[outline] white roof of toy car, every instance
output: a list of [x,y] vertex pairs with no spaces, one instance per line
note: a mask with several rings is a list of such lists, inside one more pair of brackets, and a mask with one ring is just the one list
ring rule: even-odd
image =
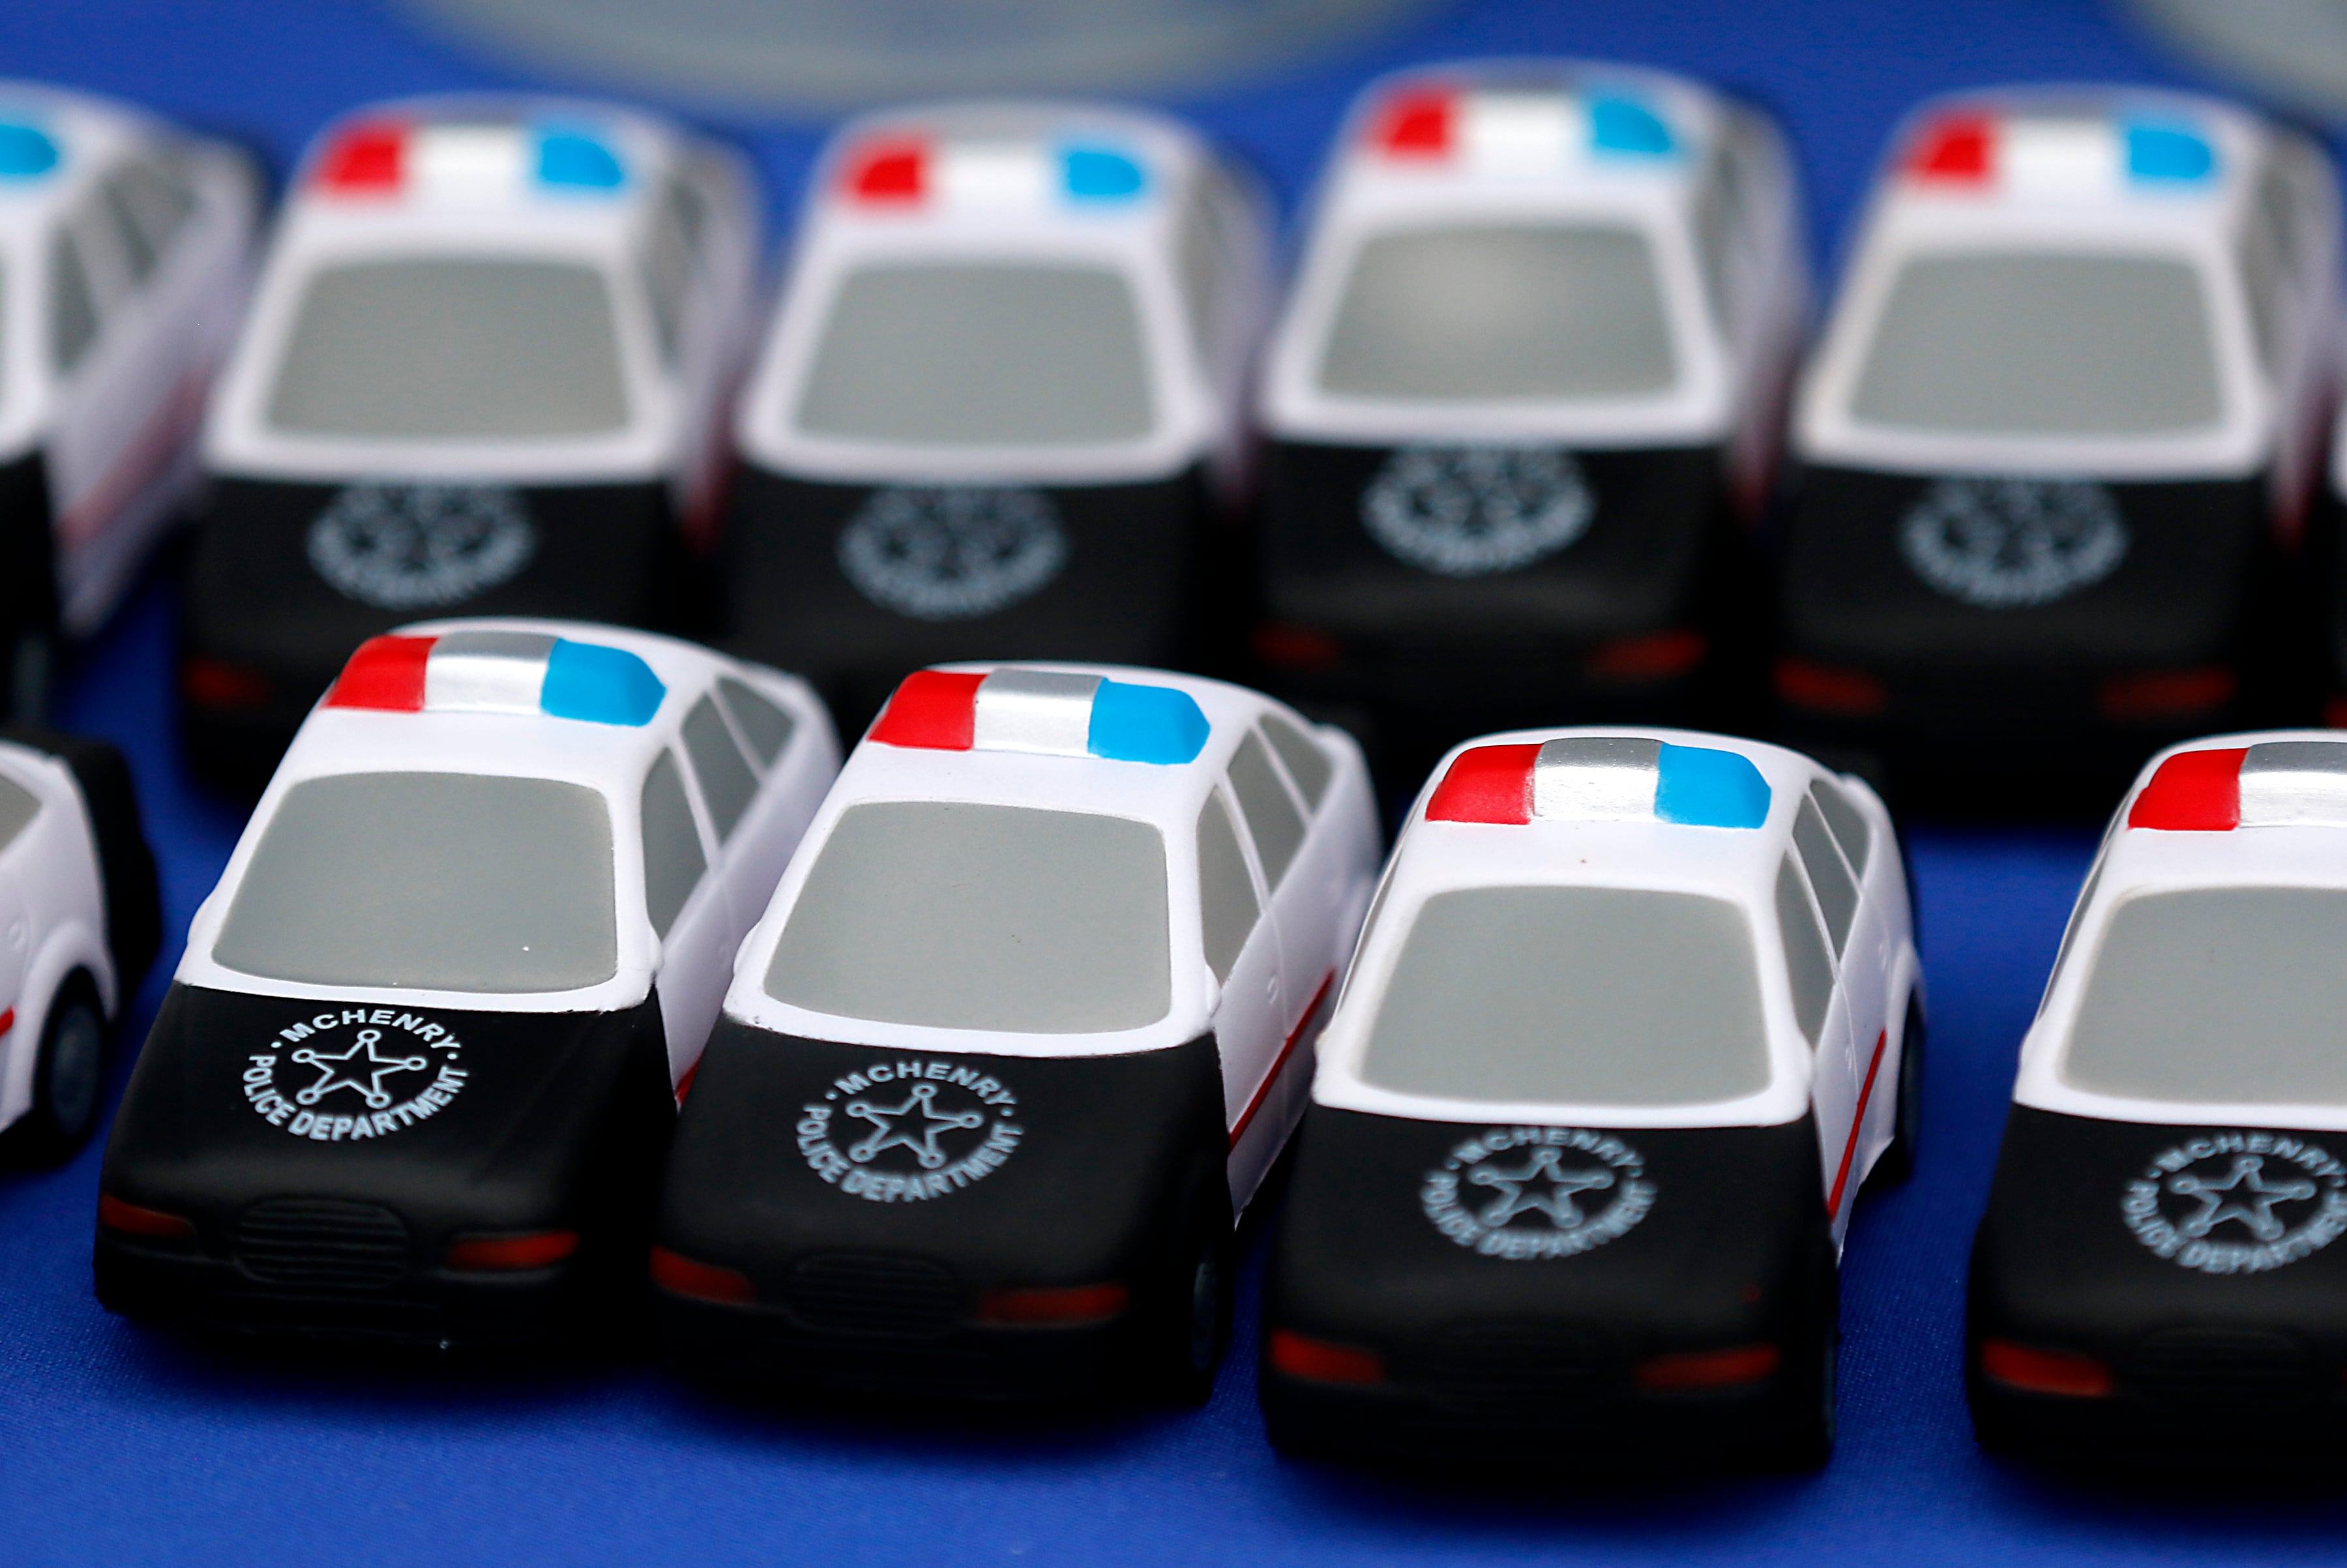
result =
[[[2280,134],[2253,114],[2215,99],[2157,90],[2098,87],[2030,87],[1973,92],[1932,100],[1914,110],[1893,134],[1837,302],[1799,399],[1793,439],[1804,458],[1911,472],[1968,470],[2144,477],[2247,472],[2265,459],[2276,423],[2272,395],[2262,386],[2240,280],[2239,231]],[[1980,253],[2149,259],[2180,262],[2201,279],[2214,367],[2213,411],[2176,429],[2019,435],[1905,426],[1860,415],[1860,382],[1894,285],[1911,261]],[[2337,222],[2328,212],[2300,215],[2308,225]],[[2261,264],[2282,269],[2288,258],[2267,258]]]
[[[1794,1017],[1776,909],[1778,877],[1811,785],[1840,781],[1805,755],[1763,743],[1674,729],[1586,727],[1522,731],[1485,736],[1456,747],[1435,771],[1406,821],[1322,1045],[1315,1099],[1363,1112],[1437,1120],[1488,1122],[1578,1120],[1595,1126],[1774,1124],[1800,1115],[1808,1103],[1810,1050]],[[1594,887],[1679,892],[1727,901],[1746,913],[1757,946],[1770,1061],[1769,1083],[1751,1096],[1705,1105],[1583,1107],[1449,1101],[1374,1086],[1360,1075],[1373,1020],[1417,915],[1430,898],[1447,892],[1527,886]]]

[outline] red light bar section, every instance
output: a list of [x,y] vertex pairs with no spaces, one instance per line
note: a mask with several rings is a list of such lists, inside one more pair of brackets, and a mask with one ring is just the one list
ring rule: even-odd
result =
[[1373,140],[1389,157],[1430,159],[1447,156],[1453,147],[1455,95],[1446,90],[1420,90],[1396,95],[1387,105]]
[[974,745],[975,701],[985,673],[921,671],[906,677],[868,733],[870,740],[899,747],[966,751]]
[[1911,152],[1905,168],[1912,179],[1937,183],[1985,184],[1991,175],[1993,126],[1987,116],[1967,115],[1945,118],[1926,128]]
[[873,202],[917,202],[925,195],[927,149],[919,142],[903,141],[874,144],[863,149],[851,165],[846,183],[850,194],[859,200]]
[[381,636],[368,640],[354,653],[325,699],[324,706],[414,712],[422,711],[425,699],[426,661],[437,638]]
[[2127,817],[2127,826],[2171,831],[2230,831],[2239,825],[2239,773],[2247,748],[2232,748],[2180,753],[2163,763],[2132,804]]
[[385,193],[398,190],[403,179],[406,128],[396,124],[379,123],[356,126],[345,131],[325,153],[316,180],[326,189],[347,193]]
[[1474,747],[1458,755],[1428,802],[1424,816],[1430,821],[1522,825],[1532,820],[1533,771],[1540,747],[1536,743]]

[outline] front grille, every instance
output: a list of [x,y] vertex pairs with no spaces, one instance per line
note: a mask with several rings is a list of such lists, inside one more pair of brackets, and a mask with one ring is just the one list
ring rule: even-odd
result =
[[2304,1343],[2285,1333],[2260,1329],[2196,1327],[2158,1331],[2141,1339],[2127,1365],[2127,1383],[2144,1397],[2160,1404],[2190,1408],[2271,1409],[2301,1403],[2312,1394],[2317,1378],[2314,1356]]
[[1621,1363],[1606,1341],[1595,1334],[1564,1326],[1538,1323],[1486,1322],[1460,1325],[1440,1337],[1428,1365],[1425,1387],[1436,1401],[1460,1413],[1493,1418],[1534,1417],[1561,1409],[1587,1405],[1616,1390]]
[[252,1204],[240,1216],[235,1241],[237,1262],[253,1277],[272,1284],[323,1290],[377,1290],[402,1279],[409,1267],[409,1243],[405,1225],[395,1213],[379,1205],[323,1198],[277,1198]]
[[871,1254],[835,1253],[807,1256],[794,1266],[785,1287],[785,1300],[792,1314],[810,1327],[836,1332],[925,1338],[947,1334],[958,1326],[968,1308],[968,1294],[949,1268],[926,1259]]

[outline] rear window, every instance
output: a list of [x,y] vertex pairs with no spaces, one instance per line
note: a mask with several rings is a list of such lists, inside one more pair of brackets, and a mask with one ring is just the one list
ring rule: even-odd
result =
[[1318,374],[1321,390],[1335,395],[1410,400],[1583,399],[1651,395],[1668,390],[1676,377],[1671,341],[1651,247],[1644,234],[1627,227],[1599,225],[1485,225],[1412,231],[1375,236],[1361,246],[1346,284]]
[[1145,822],[1091,814],[965,803],[894,802],[860,804],[845,811],[825,842],[780,937],[765,981],[768,995],[784,1003],[840,1017],[938,1028],[1045,1034],[1122,1030],[1154,1023],[1171,1008],[1167,855],[1162,833]]
[[1021,263],[891,263],[866,266],[844,280],[829,313],[797,405],[796,424],[809,435],[908,445],[1070,446],[1139,439],[1153,427],[1153,403],[1139,312],[1126,278],[1107,267]]
[[518,259],[411,258],[323,267],[309,280],[270,394],[267,416],[272,427],[293,434],[372,438],[478,439],[584,436],[622,430],[628,413],[612,301],[602,275],[581,263]]
[[1754,1094],[1768,1082],[1767,1043],[1750,923],[1737,906],[1708,897],[1637,889],[1527,886],[1476,889],[1436,895],[1419,909],[1377,1008],[1360,1073],[1366,1083],[1394,1091],[1466,1101],[1635,1107],[1691,1105]]
[[1852,405],[1853,417],[1868,425],[1936,434],[2080,436],[2175,434],[2208,428],[2220,418],[2218,365],[2206,300],[2198,274],[2183,261],[2147,256],[1979,252],[1918,257],[1907,262],[1894,282],[1866,352]]
[[2189,1104],[2265,1103],[2347,1106],[2347,891],[2251,886],[2141,895],[2116,906],[2098,943],[2059,1071],[2063,1081],[2090,1093]]

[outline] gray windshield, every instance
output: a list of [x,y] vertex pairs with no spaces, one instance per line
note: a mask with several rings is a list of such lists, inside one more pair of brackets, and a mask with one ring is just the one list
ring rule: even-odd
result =
[[2010,436],[2127,436],[2177,433],[2209,427],[2220,417],[2218,368],[2204,294],[2197,272],[2184,261],[2143,256],[1981,252],[1922,257],[1907,262],[1893,283],[1860,374],[1851,412],[1865,424],[1939,434]]
[[1428,899],[1416,917],[1378,1007],[1361,1071],[1365,1082],[1395,1091],[1458,1100],[1628,1107],[1691,1104],[1742,1097],[1767,1086],[1768,1061],[1751,927],[1738,907],[1708,897],[1634,889],[1523,886],[1444,893]]
[[1668,327],[1651,248],[1643,233],[1620,225],[1493,225],[1385,233],[1363,243],[1346,284],[1319,372],[1320,388],[1335,395],[1409,400],[1582,399],[1650,395],[1668,390],[1676,375]]
[[537,779],[423,773],[343,774],[304,781],[289,789],[265,829],[225,917],[212,957],[228,968],[268,979],[321,984],[513,994],[568,991],[609,980],[617,968],[612,832],[603,797],[582,785]]
[[1140,316],[1125,278],[1099,266],[964,262],[869,264],[846,278],[830,310],[799,402],[796,423],[810,435],[911,445],[1061,446],[1130,440],[1148,436],[1154,418]]
[[611,299],[601,274],[583,264],[532,260],[415,258],[341,264],[321,269],[307,283],[270,397],[269,422],[279,430],[300,434],[379,438],[467,439],[581,436],[621,430],[628,415]]
[[2248,887],[2138,895],[2116,907],[2097,946],[2059,1076],[2074,1088],[2103,1095],[2192,1103],[2347,1104],[2347,891],[2311,888]]
[[883,803],[856,805],[844,813],[825,841],[783,930],[765,980],[769,996],[787,1004],[842,1017],[930,1027],[1029,1033],[1068,1033],[1130,1030],[1157,1021],[1171,1007],[1166,855],[1163,835],[1148,823],[1091,814],[960,803]]

